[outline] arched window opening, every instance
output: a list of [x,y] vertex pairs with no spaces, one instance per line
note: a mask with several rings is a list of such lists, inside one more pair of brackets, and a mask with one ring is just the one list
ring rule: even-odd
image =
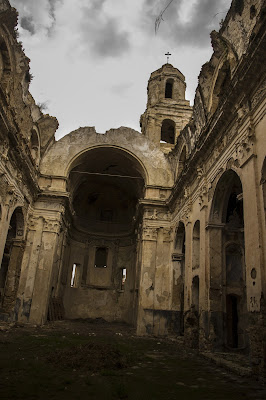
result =
[[193,240],[192,259],[192,269],[198,269],[200,265],[200,222],[198,219],[195,223],[193,230]]
[[194,309],[198,314],[199,310],[199,276],[195,276],[193,279],[192,284],[192,304],[194,305]]
[[107,261],[108,249],[105,247],[100,247],[96,249],[95,258],[95,268],[107,268]]
[[182,173],[181,172],[184,170],[186,163],[186,147],[184,146],[179,159],[178,164],[178,172],[177,170],[178,175]]
[[31,155],[34,161],[38,164],[39,158],[39,140],[37,132],[34,130],[32,130],[32,132],[30,140],[30,147]]
[[213,202],[211,213],[210,217],[212,221],[224,223],[228,225],[228,227],[237,227],[241,228],[244,224],[243,205],[243,200],[242,185],[240,179],[236,173],[232,170],[227,170],[222,176],[219,180],[216,187]]
[[163,121],[161,129],[161,142],[167,142],[165,143],[175,144],[175,122],[171,120],[167,119]]
[[230,82],[231,72],[229,61],[227,60],[221,67],[218,73],[215,83],[213,87],[213,90],[211,95],[209,108],[211,115],[215,112],[217,108],[221,98],[223,97],[226,92],[226,88],[229,82]]
[[179,224],[176,233],[175,242],[174,246],[176,251],[180,254],[185,254],[185,227],[183,222],[179,222]]
[[173,79],[169,79],[166,81],[165,90],[165,98],[172,98],[173,94]]

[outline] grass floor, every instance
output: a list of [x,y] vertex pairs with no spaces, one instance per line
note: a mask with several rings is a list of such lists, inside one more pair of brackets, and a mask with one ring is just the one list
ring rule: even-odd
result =
[[132,332],[122,325],[97,324],[76,322],[64,322],[39,328],[16,327],[0,332],[0,399],[98,399],[136,399],[140,400],[175,399],[184,400],[213,399],[217,400],[244,399],[266,399],[266,389],[254,381],[246,381],[221,369],[174,341],[151,338],[138,338]]

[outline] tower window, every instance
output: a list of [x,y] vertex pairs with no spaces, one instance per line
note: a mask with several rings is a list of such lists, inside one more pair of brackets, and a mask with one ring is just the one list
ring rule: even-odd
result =
[[165,98],[172,98],[173,92],[173,81],[172,79],[168,79],[166,83],[165,90]]
[[175,144],[175,122],[171,120],[167,119],[163,121],[161,129],[161,142],[167,142],[165,143]]
[[107,259],[108,249],[105,247],[98,247],[95,254],[95,268],[106,268],[107,266]]

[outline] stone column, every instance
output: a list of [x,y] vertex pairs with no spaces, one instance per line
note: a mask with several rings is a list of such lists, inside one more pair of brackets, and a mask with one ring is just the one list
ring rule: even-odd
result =
[[209,268],[209,276],[210,280],[209,285],[209,331],[206,332],[212,348],[219,348],[222,346],[224,339],[223,314],[223,285],[222,287],[223,279],[222,272],[223,252],[222,239],[224,224],[209,223],[206,228],[207,230],[206,234],[209,247],[209,256],[208,260]]
[[192,273],[192,226],[191,222],[188,221],[186,224],[185,231],[185,256],[184,277],[184,299],[185,297],[184,306],[184,310],[185,312],[190,309],[191,301],[191,295]]
[[28,231],[26,245],[22,262],[21,274],[15,311],[16,317],[20,322],[29,322],[33,324],[42,324],[46,321],[48,304],[51,292],[52,276],[52,271],[57,251],[58,238],[61,225],[61,212],[51,212],[46,216],[35,215],[31,215],[28,224]]
[[142,236],[141,238],[142,246],[141,255],[142,253],[140,272],[139,299],[139,305],[137,323],[137,335],[143,335],[152,334],[154,326],[154,317],[153,313],[154,305],[154,296],[156,260],[158,228],[156,227],[144,227],[142,231]]
[[58,215],[57,217],[45,217],[43,225],[42,240],[39,255],[38,264],[35,277],[34,286],[32,297],[31,310],[30,308],[29,322],[33,324],[42,324],[46,321],[49,301],[51,293],[52,275],[52,269],[54,261],[54,257],[57,251],[57,248],[61,223],[61,219]]
[[25,242],[22,240],[18,240],[14,239],[12,244],[12,248],[9,261],[8,268],[7,276],[5,285],[4,294],[3,304],[2,306],[5,312],[9,312],[13,309],[17,294],[18,287],[21,269],[21,263],[25,246]]
[[245,154],[241,161],[243,196],[244,218],[245,252],[246,280],[247,311],[248,313],[248,325],[247,330],[249,339],[250,353],[250,358],[254,371],[259,370],[264,365],[265,343],[265,327],[263,330],[263,319],[265,319],[265,305],[264,309],[260,306],[265,303],[266,293],[262,293],[266,285],[266,276],[265,267],[263,261],[263,247],[260,220],[261,214],[259,208],[259,178],[256,173],[256,159],[251,151],[250,157],[246,159]]
[[3,258],[4,250],[9,227],[10,220],[7,217],[8,211],[7,207],[4,206],[4,204],[2,204],[2,216],[0,220],[0,267]]
[[23,257],[21,267],[21,273],[17,297],[15,309],[15,319],[21,322],[28,322],[32,300],[32,296],[34,285],[37,268],[39,260],[39,255],[41,244],[42,238],[43,222],[43,218],[39,216],[30,215],[28,223],[28,229],[26,243]]
[[171,300],[171,293],[172,271],[171,256],[172,232],[173,232],[172,228],[162,227],[158,229],[157,251],[156,258],[155,274],[154,297],[154,327],[153,334],[158,335],[166,335],[172,323]]
[[64,259],[66,246],[67,236],[67,228],[64,224],[64,227],[60,233],[59,236],[56,254],[55,257],[53,271],[52,284],[53,288],[54,286],[53,297],[61,297],[62,295],[62,282],[61,284],[62,279],[61,279],[63,271],[64,263]]

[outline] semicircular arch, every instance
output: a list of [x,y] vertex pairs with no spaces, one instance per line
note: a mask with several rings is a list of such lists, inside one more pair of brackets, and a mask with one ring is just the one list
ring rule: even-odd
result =
[[242,190],[242,182],[240,176],[232,169],[228,169],[222,174],[218,180],[214,189],[214,193],[210,209],[209,220],[211,222],[221,223],[225,222],[226,218],[226,214],[231,193],[234,193],[236,198],[243,199]]
[[153,185],[165,187],[171,187],[174,181],[173,172],[169,161],[161,150],[140,133],[129,128],[120,128],[111,130],[103,134],[96,133],[95,128],[80,128],[76,131],[72,132],[53,144],[43,157],[41,161],[40,168],[41,174],[46,175],[67,178],[71,170],[80,157],[94,149],[107,148],[112,149],[123,154],[137,165],[146,185]]
[[84,150],[77,154],[71,159],[66,167],[66,176],[68,177],[71,170],[77,166],[90,152],[101,150],[110,149],[115,149],[113,150],[121,154],[122,154],[126,153],[128,156],[130,160],[134,162],[136,166],[138,166],[140,171],[139,171],[143,178],[145,182],[146,183],[148,179],[148,173],[146,168],[142,161],[134,154],[133,154],[129,151],[127,149],[112,145],[96,145]]

